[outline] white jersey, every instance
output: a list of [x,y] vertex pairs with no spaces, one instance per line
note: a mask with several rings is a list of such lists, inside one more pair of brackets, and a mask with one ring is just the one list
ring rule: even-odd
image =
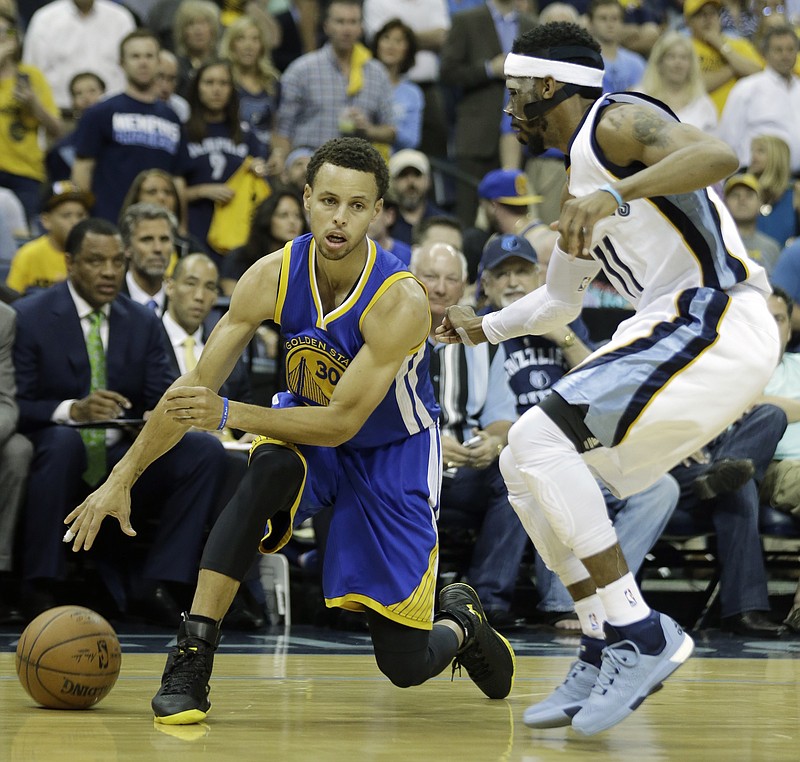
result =
[[[614,287],[640,311],[660,297],[678,294],[688,289],[706,287],[726,291],[741,283],[746,283],[766,295],[772,292],[762,267],[748,257],[733,220],[722,202],[711,188],[688,193],[639,199],[626,203],[611,216],[595,223],[590,249]],[[643,169],[639,163],[626,168],[614,165],[603,154],[596,140],[596,126],[605,108],[615,103],[633,103],[656,109],[670,119],[677,119],[665,105],[647,96],[630,93],[611,93],[603,96],[589,110],[572,140],[569,150],[569,193],[578,198]]]

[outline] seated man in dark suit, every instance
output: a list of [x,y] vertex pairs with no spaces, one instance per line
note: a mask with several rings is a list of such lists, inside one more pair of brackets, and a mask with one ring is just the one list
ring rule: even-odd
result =
[[[153,312],[120,294],[126,261],[118,229],[106,221],[90,217],[74,227],[66,242],[67,280],[44,292],[17,301],[18,325],[14,356],[21,431],[32,441],[35,451],[22,525],[21,569],[30,616],[57,603],[53,582],[67,576],[67,549],[62,543],[62,515],[81,501],[131,446],[130,429],[112,425],[102,428],[77,428],[75,424],[140,418],[153,407],[172,381],[165,349],[161,324]],[[189,434],[182,443],[159,460],[137,484],[131,497],[146,511],[160,510],[149,548],[140,562],[134,562],[142,543],[111,550],[108,536],[93,555],[120,605],[128,598],[128,611],[157,622],[174,624],[181,611],[165,583],[193,584],[205,530],[224,471],[224,450],[219,442],[203,433]],[[124,579],[131,585],[126,591],[119,581]]]
[[[162,320],[167,340],[167,353],[173,380],[195,367],[204,348],[207,330],[206,321],[216,302],[219,292],[219,271],[212,259],[204,253],[194,253],[179,260],[172,274],[165,282],[167,308]],[[226,624],[234,629],[258,629],[266,624],[264,613],[264,596],[259,579],[258,554],[255,548],[252,553],[254,561],[226,617]],[[226,448],[226,472],[223,486],[213,516],[226,505],[247,471],[248,451],[234,448],[236,443],[246,444],[254,439],[254,435],[225,428],[219,432],[201,432],[206,436],[219,438]],[[241,402],[253,403],[247,365],[240,359],[221,389],[223,395]]]
[[[212,258],[205,254],[190,254],[179,261],[172,275],[164,284],[167,300],[167,309],[162,320],[167,340],[167,354],[173,380],[195,367],[205,345],[206,333],[206,321],[219,295],[219,271]],[[264,593],[259,580],[258,553],[254,548],[252,565],[225,618],[225,623],[233,629],[248,630],[258,629],[266,624],[264,613]],[[225,478],[213,517],[228,503],[247,470],[248,451],[235,448],[236,443],[246,444],[253,441],[254,435],[226,428],[221,431],[205,431],[205,436],[219,438],[226,450]],[[245,364],[240,358],[220,391],[227,397],[252,404],[249,375]]]
[[[171,375],[175,378],[194,368],[203,349],[206,337],[205,322],[216,302],[219,292],[219,275],[218,268],[210,257],[202,253],[193,253],[179,260],[171,276],[165,281],[165,292],[167,299],[167,308],[162,320],[168,338],[170,349],[168,353]],[[246,365],[240,360],[223,386],[225,396],[250,404],[251,394]],[[223,433],[223,438],[231,438],[230,432]],[[247,435],[249,441],[255,437]]]

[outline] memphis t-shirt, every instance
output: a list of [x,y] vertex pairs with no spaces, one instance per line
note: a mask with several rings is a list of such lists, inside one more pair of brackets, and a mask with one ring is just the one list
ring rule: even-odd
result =
[[[243,133],[241,142],[234,142],[228,125],[224,123],[206,123],[206,137],[200,142],[186,140],[187,161],[183,171],[187,186],[203,184],[225,183],[241,165],[247,156],[264,158],[264,150],[247,124],[242,124]],[[188,224],[190,234],[202,242],[206,240],[211,223],[215,206],[212,200],[205,198],[200,198],[188,203]]]
[[125,195],[138,173],[146,169],[159,168],[173,175],[182,175],[185,167],[186,155],[181,133],[181,124],[177,114],[161,100],[151,103],[143,102],[123,93],[95,104],[86,111],[79,122],[75,136],[76,154],[78,158],[89,158],[95,160],[92,188],[96,201],[93,214],[116,223]]

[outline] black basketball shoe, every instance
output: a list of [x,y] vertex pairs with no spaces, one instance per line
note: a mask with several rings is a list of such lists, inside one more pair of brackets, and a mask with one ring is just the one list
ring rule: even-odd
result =
[[191,620],[185,612],[178,633],[176,647],[171,650],[162,678],[161,686],[151,702],[156,722],[173,725],[193,724],[201,721],[205,718],[211,707],[208,695],[210,691],[209,682],[213,666],[214,655],[220,639],[219,624]]
[[512,690],[515,668],[515,655],[510,643],[489,625],[477,594],[470,586],[462,583],[454,583],[442,589],[439,596],[439,612],[435,619],[446,617],[456,620],[464,629],[466,637],[453,662],[453,672],[463,665],[470,677],[485,695],[493,699],[504,699]]

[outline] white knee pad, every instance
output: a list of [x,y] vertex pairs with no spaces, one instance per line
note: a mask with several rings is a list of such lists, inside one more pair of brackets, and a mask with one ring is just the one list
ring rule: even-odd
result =
[[[508,440],[515,470],[525,483],[528,492],[543,511],[555,536],[580,559],[591,556],[616,544],[617,537],[607,513],[604,499],[594,477],[573,445],[561,429],[541,410],[534,408],[527,412],[511,427]],[[505,467],[510,468],[508,458]]]
[[559,576],[566,586],[590,577],[582,563],[572,552],[555,534],[545,512],[528,490],[525,480],[517,468],[510,448],[506,447],[500,457],[499,465],[509,492],[509,500],[537,551],[548,568]]

